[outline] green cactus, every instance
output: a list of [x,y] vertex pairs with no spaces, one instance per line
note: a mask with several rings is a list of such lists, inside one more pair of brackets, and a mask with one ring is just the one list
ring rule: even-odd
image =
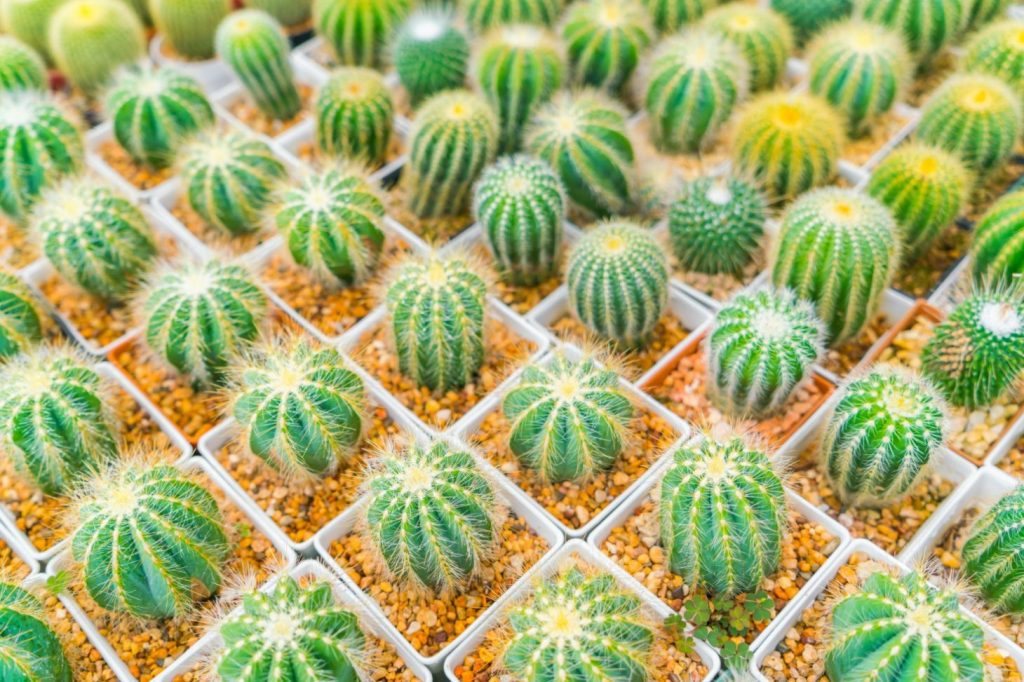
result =
[[147,0],[154,24],[159,32],[178,56],[187,60],[205,60],[213,58],[215,54],[215,37],[217,29],[221,22],[232,10],[232,0]]
[[112,75],[120,66],[137,61],[145,55],[146,40],[143,26],[137,14],[125,10],[124,4],[115,0],[72,0],[53,13],[48,29],[48,42],[51,55],[58,69],[66,76],[70,83],[90,96],[94,95],[107,85]]
[[727,39],[716,33],[690,31],[662,41],[654,50],[644,75],[644,107],[647,113],[651,140],[659,150],[673,154],[698,152],[713,143],[720,129],[729,118],[736,104],[747,95],[749,71],[746,60]]
[[765,578],[776,573],[781,556],[781,545],[787,523],[787,508],[783,485],[765,453],[749,447],[738,437],[723,443],[704,438],[694,445],[680,447],[673,453],[673,464],[665,473],[660,486],[659,513],[661,543],[666,555],[666,568],[690,584],[696,584],[716,595],[729,596],[757,589]]
[[385,209],[374,185],[363,172],[354,168],[338,167],[307,175],[298,185],[283,190],[270,210],[274,224],[283,237],[295,262],[323,281],[349,286],[366,280],[376,270],[385,242],[383,224]]
[[899,255],[898,227],[887,208],[875,199],[847,189],[829,188],[809,192],[795,202],[785,215],[775,247],[772,270],[772,281],[778,287],[789,287],[801,298],[811,301],[827,327],[827,343],[834,347],[858,335],[874,313],[895,269]]
[[213,260],[199,263],[187,261],[167,264],[151,277],[141,294],[141,324],[146,342],[156,354],[179,372],[193,378],[198,385],[219,384],[224,380],[227,368],[233,357],[249,348],[259,335],[269,305],[262,289],[244,266]]
[[49,63],[50,59],[47,30],[52,14],[69,0],[0,0],[0,24],[4,31],[33,49]]
[[1017,190],[998,199],[974,226],[971,248],[971,271],[976,284],[988,283],[1009,285],[1016,280],[1020,280],[1024,271],[1024,190]]
[[653,22],[655,28],[660,34],[668,35],[676,33],[687,24],[696,22],[710,9],[718,4],[719,0],[642,0]]
[[957,38],[965,27],[969,13],[969,4],[974,0],[858,0],[856,7],[857,15],[867,20],[890,28],[902,35],[909,49],[919,63],[926,64]]
[[642,344],[660,319],[667,305],[669,272],[665,253],[649,231],[631,222],[614,220],[603,223],[587,232],[576,244],[569,255],[566,276],[570,309],[587,328],[603,338],[625,347],[634,347]]
[[464,215],[469,209],[473,185],[484,168],[494,159],[498,147],[499,127],[496,115],[482,98],[466,90],[452,90],[435,95],[418,110],[412,125],[409,159],[403,181],[408,183],[408,204],[411,211],[422,219]]
[[409,94],[412,104],[416,106],[431,96],[441,91],[463,87],[465,83],[470,53],[469,41],[455,25],[454,17],[448,8],[429,7],[414,11],[404,22],[394,38],[391,49],[393,62],[401,84]]
[[828,183],[836,174],[839,158],[844,142],[844,127],[841,117],[827,102],[809,94],[775,92],[762,95],[750,101],[740,113],[733,141],[733,161],[740,173],[757,181],[772,199],[790,199],[814,187]]
[[434,254],[427,257],[409,259],[397,267],[386,293],[386,303],[390,316],[391,334],[402,374],[412,379],[418,385],[440,393],[462,387],[472,379],[483,363],[485,351],[484,341],[486,298],[486,283],[467,262],[459,258],[442,259]]
[[989,26],[972,38],[965,47],[965,52],[962,62],[962,70],[973,73],[984,73],[1000,78],[1010,86],[1019,97],[1024,98],[1024,20],[1007,20]]
[[287,178],[287,170],[268,145],[261,140],[236,131],[211,131],[198,137],[181,151],[181,175],[184,191],[190,206],[206,223],[232,235],[241,235],[259,230],[264,209],[269,205],[275,187]]
[[967,30],[973,30],[981,27],[985,24],[1005,15],[1012,0],[968,0],[970,10],[967,25]]
[[787,20],[795,34],[798,44],[802,45],[820,31],[824,26],[847,17],[853,12],[854,0],[816,0],[812,3],[805,0],[770,0],[771,8],[780,14]]
[[48,86],[48,78],[45,65],[41,57],[32,49],[16,38],[9,36],[0,36],[0,92],[23,90],[45,90]]
[[65,494],[82,478],[116,456],[118,451],[117,429],[106,403],[107,385],[94,368],[68,347],[41,345],[9,360],[0,370],[0,378],[6,388],[0,400],[0,449],[14,464],[16,470],[47,495]]
[[859,591],[844,597],[832,607],[832,639],[825,657],[825,668],[830,680],[869,680],[882,672],[894,679],[928,682],[981,682],[985,678],[983,653],[984,633],[980,626],[961,612],[957,596],[951,591],[936,591],[920,573],[910,573],[898,579],[883,572],[876,572],[866,579]]
[[259,10],[242,10],[233,13],[223,20],[216,34],[215,43],[217,56],[228,64],[262,113],[271,118],[284,121],[290,120],[298,114],[302,105],[290,60],[290,47],[281,25],[267,13]]
[[784,18],[772,9],[737,3],[730,3],[712,11],[704,18],[702,25],[705,29],[717,32],[736,45],[748,62],[750,69],[749,88],[755,92],[774,88],[779,84],[786,70],[787,60],[793,49],[792,31]]
[[632,204],[634,163],[634,151],[626,131],[626,114],[622,106],[597,91],[585,90],[574,94],[563,92],[555,94],[551,101],[539,109],[525,135],[525,147],[532,154],[549,163],[562,180],[569,198],[574,204],[595,217],[626,213]]
[[438,440],[428,445],[412,443],[400,451],[385,451],[371,465],[370,474],[364,485],[367,494],[366,515],[366,531],[368,544],[377,550],[390,572],[399,579],[441,593],[453,591],[463,586],[478,573],[482,562],[495,543],[498,532],[496,496],[491,483],[482,473],[471,454]]
[[1024,487],[1017,487],[998,501],[975,523],[961,552],[966,579],[977,589],[987,606],[1003,613],[1018,614],[1024,612],[1024,576],[1017,568],[1021,562],[1021,553],[1024,549],[1024,538],[1022,518],[1024,514]]
[[606,682],[636,682],[655,678],[650,668],[655,636],[652,626],[647,622],[642,601],[633,593],[624,589],[614,575],[609,573],[585,574],[578,566],[572,566],[540,583],[527,601],[514,607],[508,615],[512,633],[502,654],[501,662],[516,678],[530,682],[586,682],[596,673]]
[[230,616],[217,629],[225,645],[214,662],[218,679],[224,682],[298,682],[330,679],[337,682],[357,682],[366,677],[372,663],[371,648],[355,613],[337,602],[330,582],[320,581],[302,585],[289,575],[279,579],[270,594],[255,590],[242,596],[241,612]]
[[476,33],[482,33],[491,28],[502,25],[523,24],[531,24],[551,27],[556,23],[562,13],[563,0],[459,0],[460,7],[470,29]]
[[27,350],[42,340],[42,326],[43,314],[40,310],[35,296],[24,282],[14,274],[0,267],[0,363]]
[[647,11],[639,0],[583,0],[569,5],[562,23],[561,36],[565,44],[571,66],[572,82],[578,86],[594,86],[616,95],[632,74],[653,38],[653,28]]
[[72,668],[65,654],[61,640],[47,621],[42,603],[38,597],[8,580],[0,580],[0,678],[8,682],[73,682]]
[[283,26],[288,28],[301,26],[311,18],[312,8],[312,0],[243,0],[244,6],[264,11],[272,16]]
[[338,60],[344,65],[378,67],[383,64],[387,43],[414,3],[410,0],[313,0],[313,18],[315,30],[332,49]]
[[385,163],[392,132],[394,109],[394,102],[381,73],[364,67],[341,67],[333,72],[318,94],[315,105],[317,149],[329,156],[361,161],[373,167]]

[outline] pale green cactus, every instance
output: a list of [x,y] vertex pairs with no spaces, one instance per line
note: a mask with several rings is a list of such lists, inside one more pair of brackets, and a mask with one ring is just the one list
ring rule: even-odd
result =
[[394,102],[381,73],[365,67],[341,67],[333,72],[318,94],[315,105],[316,135],[318,149],[329,156],[361,161],[374,166],[382,165],[386,159],[393,128]]
[[677,32],[687,24],[695,23],[710,9],[718,4],[720,0],[642,0],[653,21],[654,26],[660,33],[668,35]]
[[37,596],[7,579],[0,579],[0,677],[7,682],[73,682],[72,667],[65,653],[61,639],[48,622],[43,604]]
[[392,59],[401,84],[409,94],[412,103],[415,107],[431,96],[445,90],[464,87],[466,78],[470,54],[469,42],[455,24],[455,18],[449,9],[434,6],[415,10],[402,24],[393,40],[391,47]]
[[387,43],[413,5],[412,0],[313,0],[313,18],[315,30],[328,44],[341,64],[374,67],[382,66]]
[[927,63],[957,38],[965,27],[969,17],[970,5],[974,0],[858,0],[855,4],[857,15],[869,21],[889,27],[903,36],[909,49],[919,63]]
[[987,606],[1001,613],[1018,614],[1024,612],[1024,576],[1014,568],[1019,565],[1024,544],[1024,522],[1024,487],[1018,487],[997,501],[975,524],[961,551],[964,567],[964,573],[971,585],[977,589]]
[[312,0],[243,0],[244,6],[261,10],[271,15],[286,28],[297,27],[310,20],[312,11]]
[[987,27],[975,36],[967,43],[962,61],[963,71],[988,74],[1004,80],[1020,98],[1024,98],[1024,20],[1005,20]]
[[216,31],[221,22],[232,10],[232,0],[147,0],[153,21],[158,31],[177,55],[187,60],[207,60],[215,56],[215,37]]
[[14,274],[0,267],[0,363],[25,351],[41,341],[43,333],[42,322],[44,315],[40,310],[36,297],[25,283]]
[[460,0],[460,6],[470,28],[475,32],[480,33],[500,25],[529,24],[551,27],[556,23],[561,14],[563,4],[562,0]]
[[281,26],[271,15],[259,10],[243,10],[232,13],[221,22],[216,35],[215,42],[217,56],[229,65],[261,112],[270,118],[286,121],[295,117],[301,109],[302,104],[290,59],[290,46]]
[[41,57],[31,48],[16,38],[9,36],[0,36],[0,91],[35,90],[46,90],[48,83],[48,78],[45,65]]
[[816,0],[812,3],[805,0],[770,0],[770,6],[787,20],[794,32],[798,43],[802,45],[815,35],[825,26],[835,21],[841,20],[849,16],[853,12],[854,0]]
[[561,33],[571,64],[572,82],[578,86],[594,86],[615,95],[624,85],[638,65],[643,54],[653,40],[653,26],[646,10],[639,0],[582,0],[569,6],[562,22]]
[[991,283],[1009,285],[1015,280],[1020,280],[1024,271],[1024,191],[1019,190],[1003,196],[995,202],[975,225],[970,249],[971,259],[971,272],[977,284]]
[[4,31],[33,49],[49,62],[50,58],[47,29],[53,13],[69,0],[0,0],[0,24]]
[[56,65],[72,84],[92,97],[107,85],[113,73],[123,65],[135,62],[144,56],[146,44],[143,25],[137,14],[125,10],[125,5],[117,0],[72,0],[53,13],[48,28],[48,43],[51,55]]
[[785,73],[788,59],[793,50],[793,39],[790,27],[782,16],[769,8],[734,2],[711,11],[704,19],[701,25],[704,29],[717,32],[736,45],[748,62],[750,70],[749,87],[754,92],[775,88],[780,82]]

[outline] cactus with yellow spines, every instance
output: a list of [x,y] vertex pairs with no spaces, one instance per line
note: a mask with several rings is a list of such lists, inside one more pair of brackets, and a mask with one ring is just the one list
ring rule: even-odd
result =
[[940,52],[954,42],[966,26],[973,0],[858,0],[855,4],[857,15],[869,21],[889,27],[903,36],[909,49],[919,64],[927,64]]
[[639,0],[583,0],[570,5],[562,22],[561,35],[569,57],[573,84],[580,86],[592,86],[616,95],[631,76],[653,38],[653,29],[647,11]]
[[971,259],[971,272],[975,282],[980,285],[989,282],[1009,285],[1016,279],[1020,279],[1024,270],[1024,190],[1018,190],[1003,196],[992,205],[975,225],[970,249]]
[[787,61],[793,50],[792,31],[782,16],[769,8],[733,2],[713,10],[707,14],[701,24],[704,29],[718,32],[735,45],[746,58],[750,69],[749,85],[751,91],[756,92],[771,89],[779,84],[786,70]]
[[9,36],[0,36],[0,91],[33,90],[45,90],[49,84],[45,64],[40,56],[31,48],[16,38]]
[[108,84],[112,75],[119,67],[136,61],[144,56],[146,46],[144,28],[137,14],[125,10],[125,5],[117,0],[72,0],[53,13],[48,28],[48,43],[51,55],[56,65],[72,84],[92,97]]
[[412,0],[314,0],[312,12],[315,30],[332,49],[339,62],[344,65],[378,67],[383,64],[388,41],[413,6]]
[[44,318],[35,296],[26,284],[14,274],[0,266],[0,363],[27,350],[42,340],[42,322]]
[[222,20],[232,11],[232,0],[148,0],[149,7],[153,21],[158,31],[177,55],[187,60],[205,60],[213,58],[215,54],[215,33]]
[[967,43],[961,65],[964,71],[975,73],[985,73],[1002,79],[1024,100],[1024,20],[1006,20],[988,26],[977,34]]

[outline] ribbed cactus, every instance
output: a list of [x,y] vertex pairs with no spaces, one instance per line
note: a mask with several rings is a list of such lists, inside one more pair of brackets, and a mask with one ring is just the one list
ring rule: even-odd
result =
[[1007,10],[1011,3],[1011,0],[969,0],[970,11],[967,26],[968,30],[976,29],[987,23],[1005,15]]
[[527,600],[513,608],[508,616],[511,634],[500,661],[516,678],[528,682],[585,682],[597,674],[606,682],[635,682],[655,677],[650,667],[655,634],[644,613],[643,603],[637,595],[624,589],[616,577],[609,573],[586,574],[578,566],[572,566],[540,583]]
[[72,84],[91,96],[107,85],[112,75],[120,66],[134,62],[144,56],[146,43],[143,26],[137,14],[126,10],[125,5],[117,0],[72,0],[53,13],[48,29],[48,42],[51,55],[56,65]]
[[1024,543],[1024,487],[1018,487],[998,501],[977,521],[961,551],[964,567],[964,573],[970,583],[977,589],[987,606],[1003,613],[1024,613],[1024,575],[1016,567],[1020,566]]
[[469,210],[473,185],[484,168],[494,159],[498,147],[499,125],[496,115],[482,98],[466,90],[452,90],[435,95],[417,111],[410,135],[410,152],[403,182],[408,183],[408,204],[413,213],[422,218],[433,218],[462,215]]
[[392,59],[401,84],[409,94],[411,102],[414,106],[440,91],[464,87],[467,73],[470,51],[468,40],[455,25],[455,18],[450,10],[438,7],[429,7],[414,11],[403,23],[393,40],[391,47]]
[[319,581],[302,585],[290,576],[283,576],[269,593],[254,591],[243,595],[240,612],[230,616],[217,628],[224,644],[215,661],[217,678],[223,682],[299,682],[330,679],[339,682],[355,682],[366,677],[372,661],[371,650],[356,614],[336,601],[330,582]]
[[961,612],[957,595],[951,591],[940,591],[930,585],[925,577],[918,573],[909,573],[899,579],[882,572],[876,572],[866,579],[859,591],[843,598],[831,608],[832,624],[832,639],[825,657],[825,668],[830,680],[868,680],[882,673],[896,679],[924,682],[981,682],[986,676],[983,656],[984,633],[980,626]]
[[844,139],[844,126],[840,115],[826,102],[812,95],[795,93],[767,93],[750,101],[740,113],[733,140],[733,160],[740,173],[757,180],[772,198],[792,198],[812,188],[829,182],[835,176]]
[[312,0],[243,0],[244,6],[264,11],[271,15],[286,28],[299,26],[310,19],[312,10]]
[[150,464],[142,458],[131,457],[95,477],[81,491],[74,510],[75,529],[71,538],[71,553],[79,567],[86,591],[99,606],[107,610],[150,619],[179,617],[194,607],[195,587],[200,583],[209,593],[215,593],[221,585],[223,566],[232,549],[218,502],[198,478],[165,464]]
[[805,0],[770,0],[770,6],[787,20],[794,32],[798,43],[803,44],[816,34],[824,26],[849,16],[853,10],[854,0],[816,0],[812,3]]
[[965,297],[941,324],[936,327],[921,355],[923,372],[951,404],[972,409],[988,405],[1012,388],[1024,375],[1024,289],[1016,283],[1012,286],[983,288]]
[[115,138],[136,162],[157,168],[169,167],[175,160],[177,153],[188,137],[213,124],[214,116],[212,107],[198,82],[191,77],[168,68],[158,70],[143,63],[118,73],[106,97],[106,110],[113,127]]
[[210,131],[188,144],[181,152],[181,176],[185,195],[191,208],[208,224],[230,234],[244,234],[260,230],[264,208],[270,203],[275,187],[287,178],[287,170],[268,145],[261,140],[236,131]]
[[217,56],[228,64],[263,114],[276,120],[290,120],[299,113],[302,105],[290,60],[290,45],[280,24],[268,14],[259,10],[241,10],[233,13],[224,19],[218,29],[215,41]]
[[346,286],[365,281],[376,269],[385,241],[385,234],[382,229],[385,210],[376,188],[364,172],[352,167],[337,167],[308,175],[295,186],[284,189],[270,209],[273,221],[296,263],[310,271],[320,279]]
[[387,43],[412,6],[411,0],[313,0],[313,20],[316,31],[328,44],[341,64],[377,67],[382,64]]
[[570,308],[586,327],[603,338],[627,347],[641,345],[660,319],[667,305],[669,270],[665,253],[647,229],[630,222],[613,220],[603,223],[587,232],[572,249],[567,266],[566,281]]
[[317,149],[329,156],[357,160],[373,166],[381,165],[385,161],[393,127],[394,102],[382,75],[377,71],[363,67],[341,67],[333,72],[318,94],[315,105]]
[[688,271],[710,274],[727,273],[738,275],[754,260],[762,244],[767,216],[767,205],[765,199],[753,184],[741,178],[731,175],[723,177],[701,177],[685,184],[679,195],[670,206],[668,216],[668,230],[672,252],[682,268]]
[[478,573],[483,559],[494,545],[498,534],[496,497],[490,481],[482,474],[472,454],[440,440],[427,445],[412,443],[400,451],[385,452],[372,463],[367,481],[366,530],[368,543],[379,553],[390,572],[400,579],[442,593],[460,588]]
[[561,15],[563,0],[459,0],[462,12],[470,29],[479,34],[498,25],[528,24],[552,27]]
[[634,151],[626,131],[626,113],[618,103],[595,91],[585,90],[575,94],[557,93],[550,102],[540,108],[525,136],[525,148],[532,154],[548,162],[559,175],[572,202],[597,218],[627,212],[632,203],[634,163]]
[[206,60],[215,56],[215,34],[220,23],[232,10],[232,0],[147,0],[154,24],[159,32],[178,56],[188,60]]
[[42,340],[42,326],[43,314],[40,310],[35,296],[25,283],[14,274],[0,267],[0,362],[24,352]]
[[561,182],[547,163],[525,155],[503,157],[484,171],[474,190],[474,215],[481,225],[498,269],[504,277],[517,284],[530,285],[545,281],[557,274],[562,251],[565,209],[565,197]]
[[971,257],[971,271],[976,284],[999,283],[1008,285],[1021,278],[1024,271],[1024,190],[1019,190],[998,199],[975,225],[970,249]]
[[24,43],[49,61],[49,50],[47,30],[50,18],[57,9],[67,2],[67,0],[0,0],[0,24],[5,32]]
[[793,50],[792,31],[782,16],[768,8],[733,2],[711,11],[702,22],[703,28],[719,33],[735,45],[745,57],[750,67],[749,85],[753,92],[774,88],[781,80],[786,70],[787,60]]
[[568,54],[572,72],[572,81],[575,85],[601,88],[614,95],[619,91],[632,74],[653,38],[653,28],[646,10],[639,0],[582,0],[569,6],[562,23],[561,34]]
[[0,677],[7,682],[73,682],[72,668],[65,654],[61,640],[47,621],[42,603],[38,597],[8,580],[0,580]]
[[735,46],[720,34],[693,30],[665,40],[656,47],[644,72],[644,107],[647,113],[651,140],[658,149],[670,153],[694,153],[711,144],[739,101],[747,95],[749,72],[748,63]]
[[785,215],[775,247],[772,270],[772,282],[779,287],[789,287],[801,298],[811,301],[826,326],[828,344],[835,346],[856,336],[875,313],[883,292],[895,270],[899,253],[898,227],[887,208],[872,198],[847,189],[829,188],[808,193],[796,201]]
[[227,367],[234,356],[248,349],[258,336],[269,305],[262,289],[244,266],[213,260],[199,263],[187,261],[168,264],[151,277],[141,295],[141,324],[146,342],[153,351],[178,371],[191,377],[200,384],[219,383],[223,381]]
[[680,447],[673,453],[673,464],[665,473],[660,486],[659,501],[660,536],[668,570],[692,584],[696,584],[717,595],[728,596],[757,589],[764,578],[775,574],[781,557],[781,546],[787,523],[787,509],[783,484],[765,453],[750,447],[737,437],[720,443],[706,437],[696,444]]
[[390,317],[390,328],[401,372],[421,386],[440,393],[462,387],[473,378],[483,362],[485,349],[484,342],[486,283],[467,262],[459,258],[443,259],[434,254],[424,258],[410,258],[398,267],[387,290],[386,302]]
[[972,38],[966,46],[962,64],[963,70],[975,73],[985,73],[1002,79],[1016,92],[1018,96],[1024,98],[1024,20],[1006,20],[988,27]]
[[940,148],[918,143],[909,143],[900,147],[880,163],[872,173],[867,188],[869,194],[889,208],[900,229],[903,261],[909,262],[924,253],[939,235],[952,224],[965,204],[972,181],[971,175],[958,158]]
[[914,57],[921,63],[926,63],[954,41],[965,27],[969,16],[969,4],[975,0],[859,0],[855,3],[857,15],[869,21],[886,26],[901,34]]
[[666,35],[673,34],[687,24],[696,22],[711,8],[718,4],[719,0],[642,0],[653,21],[654,26],[657,31]]
[[14,37],[8,36],[0,36],[0,91],[33,90],[45,90],[49,84],[45,65],[38,53]]
[[117,455],[117,429],[106,405],[106,384],[93,367],[67,347],[42,345],[10,360],[0,370],[0,374],[5,390],[0,398],[0,448],[13,462],[19,473],[48,495],[67,493],[82,477]]

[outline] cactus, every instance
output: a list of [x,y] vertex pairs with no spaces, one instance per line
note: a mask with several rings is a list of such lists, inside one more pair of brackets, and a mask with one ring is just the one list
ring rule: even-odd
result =
[[120,66],[134,62],[144,56],[146,43],[143,26],[137,14],[125,10],[124,4],[115,0],[71,0],[55,12],[51,19],[48,30],[48,44],[55,64],[73,85],[91,96],[107,85],[111,76]]
[[957,406],[973,409],[989,405],[1012,388],[1024,373],[1024,288],[1017,284],[983,288],[965,297],[941,324],[936,326],[921,355],[922,370],[950,403]]
[[315,105],[317,149],[329,156],[357,160],[372,166],[384,164],[391,138],[394,109],[393,99],[380,73],[366,67],[341,67],[333,72],[318,94]]
[[281,26],[273,17],[259,10],[241,10],[233,13],[222,21],[215,38],[216,52],[219,58],[226,62],[244,86],[256,105],[264,115],[277,120],[288,121],[298,114],[302,106],[289,56],[290,46]]
[[474,190],[474,214],[486,235],[487,243],[500,271],[508,280],[521,285],[535,285],[556,275],[561,258],[564,228],[565,198],[561,182],[547,163],[524,155],[500,158],[483,173]]
[[459,0],[462,12],[470,29],[477,33],[482,33],[489,29],[502,25],[523,24],[531,24],[549,27],[553,26],[561,15],[563,2],[559,0]]
[[482,171],[494,158],[498,146],[499,126],[496,115],[482,98],[466,90],[452,90],[435,95],[417,111],[410,135],[410,151],[407,171],[408,203],[412,212],[421,218],[434,218],[463,215],[469,209],[473,185]]
[[994,504],[975,524],[961,551],[965,577],[976,589],[989,607],[1003,613],[1018,614],[1024,612],[1024,576],[1017,568],[1021,562],[1021,553],[1024,549],[1024,525],[1021,520],[1024,509],[1024,487],[1017,487]]
[[967,22],[971,0],[860,0],[856,4],[857,14],[864,19],[890,28],[903,36],[908,48],[919,63],[926,64],[958,37]]
[[39,598],[7,579],[0,579],[0,677],[7,682],[72,682],[73,678],[71,665],[66,657],[60,637],[56,634],[47,621],[42,603]]
[[956,218],[965,204],[972,180],[970,174],[958,158],[939,148],[916,143],[908,143],[895,151],[880,163],[872,173],[867,188],[869,194],[888,207],[899,225],[904,262],[910,262],[925,252],[934,241]]
[[475,76],[481,90],[499,116],[501,127],[500,149],[504,152],[514,152],[520,148],[524,129],[540,105],[548,101],[565,80],[562,51],[556,38],[548,31],[539,27],[523,25],[496,28],[481,44],[475,63]]
[[188,60],[210,60],[215,54],[215,37],[217,29],[221,22],[232,10],[232,0],[147,0],[153,21],[158,31],[177,55]]
[[356,682],[366,677],[371,661],[367,637],[361,629],[357,615],[337,602],[330,582],[318,581],[302,585],[291,576],[283,576],[269,593],[254,591],[242,596],[241,612],[227,618],[218,629],[225,646],[214,661],[218,679],[224,682],[298,682],[330,679],[339,682]]
[[668,232],[672,251],[682,268],[688,271],[710,274],[727,273],[738,277],[748,265],[753,262],[761,247],[767,215],[767,203],[753,183],[731,175],[724,177],[701,177],[685,184],[678,196],[670,205],[668,216]]
[[998,77],[1008,84],[1019,97],[1024,98],[1024,20],[1007,20],[989,26],[972,38],[966,46],[962,64],[963,71],[974,73],[982,73]]
[[401,84],[409,94],[412,104],[416,106],[431,96],[441,91],[464,87],[470,52],[468,40],[454,24],[454,18],[450,10],[434,7],[416,10],[407,18],[398,31],[391,48],[393,61]]
[[272,16],[285,28],[299,27],[310,19],[312,11],[312,0],[243,0],[244,6],[264,11]]
[[412,0],[313,0],[313,18],[315,30],[330,45],[341,64],[374,67],[382,66],[386,43],[413,6]]
[[48,78],[45,65],[41,58],[34,50],[12,36],[0,36],[0,92],[23,90],[45,90],[48,85]]
[[634,347],[642,344],[660,319],[667,304],[669,271],[666,257],[661,247],[646,229],[628,221],[607,221],[588,231],[576,244],[570,254],[566,274],[566,281],[570,308],[586,327],[600,336],[625,347]]
[[827,328],[827,342],[833,347],[857,336],[874,313],[894,271],[899,255],[898,228],[887,208],[876,200],[847,189],[830,188],[811,191],[796,201],[785,215],[775,247],[771,279],[777,287],[790,287],[800,297],[812,302]]
[[664,474],[659,491],[659,517],[661,542],[666,554],[666,568],[690,584],[696,584],[716,595],[729,596],[757,589],[765,578],[775,574],[781,557],[781,544],[788,520],[784,487],[765,453],[749,447],[738,437],[723,443],[705,437],[694,445],[680,447],[673,453],[673,464]]
[[891,504],[915,488],[931,459],[942,445],[945,411],[943,402],[931,387],[915,375],[890,367],[883,367],[851,381],[844,387],[828,421],[821,447],[823,468],[839,498],[850,507],[882,507]]
[[288,170],[263,140],[238,132],[209,131],[191,142],[181,152],[181,176],[186,196],[191,207],[205,222],[227,233],[238,235],[259,230],[262,213],[271,200],[274,187],[286,179]]
[[988,283],[1009,285],[1016,280],[1020,280],[1024,271],[1024,190],[1018,190],[997,200],[974,226],[971,248],[971,271],[975,282],[980,284]]
[[258,336],[268,308],[265,294],[249,272],[241,265],[209,260],[203,263],[188,261],[167,264],[151,277],[141,295],[141,324],[146,342],[155,353],[178,371],[193,378],[198,385],[218,384],[223,381],[229,362],[235,355],[248,349]]
[[47,495],[65,494],[84,476],[117,455],[116,425],[106,406],[107,385],[94,368],[69,348],[61,346],[42,345],[10,360],[0,370],[0,379],[6,388],[0,400],[0,450],[13,461],[16,470]]
[[613,95],[619,91],[630,77],[653,38],[653,30],[646,10],[639,0],[583,0],[569,6],[562,23],[561,36],[565,44],[571,66],[573,83],[578,86],[591,86],[603,89]]
[[828,183],[836,173],[840,153],[844,143],[844,127],[840,115],[826,102],[812,95],[795,93],[767,93],[750,101],[740,113],[733,141],[733,160],[740,173],[759,182],[770,198],[790,199],[814,187]]
[[82,581],[89,596],[103,609],[148,619],[181,617],[193,607],[196,583],[212,594],[220,588],[223,565],[232,551],[218,502],[197,477],[185,473],[170,465],[148,463],[141,457],[130,457],[96,476],[80,491],[72,516],[75,525],[71,540],[71,553],[81,571]]
[[308,175],[296,186],[284,189],[270,210],[275,224],[296,263],[309,270],[319,279],[348,286],[365,281],[376,269],[385,241],[385,234],[382,229],[385,209],[373,183],[364,173],[353,168],[339,167]]
[[782,16],[768,8],[732,3],[711,11],[703,20],[702,26],[708,30],[719,33],[735,45],[745,57],[750,67],[749,87],[756,92],[773,88],[779,84],[785,72],[788,57],[793,50],[792,31]]
[[749,72],[746,60],[730,42],[719,34],[691,31],[665,40],[658,45],[644,71],[644,107],[647,113],[651,140],[659,150],[669,153],[695,153],[710,145],[738,102],[746,96]]
[[980,626],[961,612],[956,594],[947,590],[940,591],[929,585],[927,579],[919,573],[909,573],[899,579],[882,572],[876,572],[867,578],[859,591],[844,597],[832,606],[832,640],[825,657],[825,669],[830,680],[868,680],[883,671],[893,679],[914,680],[921,682],[983,682],[985,665],[983,655],[984,634]]
[[1005,15],[1012,0],[969,0],[970,11],[967,23],[967,29],[972,30],[980,28],[985,24]]
[[585,90],[574,95],[564,92],[556,94],[551,101],[539,109],[525,135],[525,147],[532,154],[549,163],[562,180],[569,198],[574,204],[595,217],[605,217],[626,212],[632,204],[634,161],[633,148],[626,131],[626,113],[618,103],[595,91]]
[[770,7],[784,17],[790,25],[795,35],[798,44],[803,45],[826,25],[850,16],[853,10],[854,0],[816,0],[812,3],[805,0],[770,0]]
[[4,31],[34,50],[49,63],[50,59],[47,30],[52,14],[69,0],[0,0],[0,24]]
[[485,351],[484,336],[486,282],[461,258],[442,259],[436,255],[422,258],[411,258],[398,266],[386,294],[386,303],[390,316],[391,333],[402,374],[412,379],[418,385],[440,393],[460,388],[470,381],[482,365]]
[[718,4],[719,0],[642,0],[653,22],[655,28],[660,34],[668,35],[677,33],[685,24],[697,22],[709,9]]
[[42,340],[42,325],[43,315],[39,309],[35,296],[24,282],[12,273],[0,266],[0,363],[27,350]]
[[501,663],[518,679],[533,682],[586,682],[595,673],[606,682],[634,682],[655,678],[650,666],[655,634],[644,614],[643,603],[634,593],[624,589],[614,575],[607,573],[588,575],[575,565],[540,583],[527,601],[514,607],[508,617],[512,633],[502,654]]
[[441,593],[450,592],[463,586],[478,573],[481,563],[496,542],[498,532],[496,496],[490,482],[479,469],[471,454],[439,440],[426,445],[412,443],[401,451],[385,451],[372,464],[365,486],[367,501],[365,510],[367,541],[380,555],[389,571],[399,579]]

